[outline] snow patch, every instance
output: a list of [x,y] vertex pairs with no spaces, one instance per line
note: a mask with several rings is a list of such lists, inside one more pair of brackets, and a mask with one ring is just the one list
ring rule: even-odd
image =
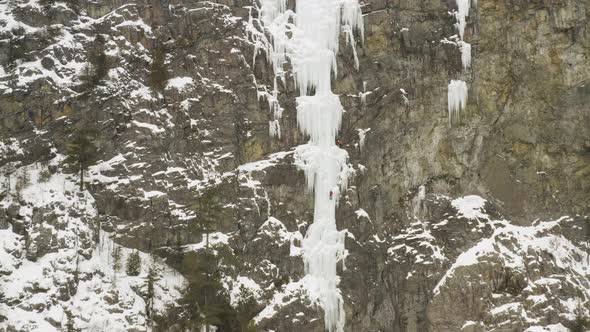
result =
[[488,215],[482,212],[482,210],[485,206],[486,200],[478,196],[474,195],[470,195],[455,199],[451,203],[452,206],[457,209],[460,214],[466,218],[473,219],[481,218],[488,219],[489,217]]
[[190,77],[174,77],[176,78],[169,79],[166,84],[166,88],[167,90],[171,89],[175,89],[181,92],[189,88],[189,87],[194,85],[194,80]]

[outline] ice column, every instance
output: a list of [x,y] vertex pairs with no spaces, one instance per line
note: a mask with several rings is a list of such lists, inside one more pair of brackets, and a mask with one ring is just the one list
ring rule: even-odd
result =
[[464,41],[464,33],[466,25],[466,19],[468,15],[469,17],[470,0],[456,0],[457,6],[458,8],[454,15],[457,21],[455,25],[458,30],[460,39],[458,43],[459,48],[461,52],[462,64],[464,69],[470,68],[471,62],[471,45]]
[[[458,10],[453,13],[457,21],[455,25],[459,33],[459,39],[457,43],[461,53],[462,68],[466,71],[471,65],[471,45],[463,40],[466,23],[466,19],[469,14],[470,4],[470,0],[456,0]],[[448,111],[449,125],[459,118],[460,111],[465,109],[467,101],[467,84],[461,80],[451,80],[448,86]]]
[[448,101],[449,121],[449,125],[451,125],[453,121],[457,120],[461,110],[465,109],[467,101],[468,91],[467,85],[464,81],[458,80],[451,80],[448,86]]
[[[339,98],[331,89],[332,75],[336,76],[337,65],[336,60],[340,34],[344,33],[347,42],[355,45],[355,32],[363,38],[363,19],[358,0],[296,0],[294,12],[288,9],[285,0],[261,0],[259,10],[262,23],[271,36],[271,41],[262,44],[277,77],[284,80],[284,70],[287,60],[291,64],[294,79],[300,94],[296,101],[299,130],[309,137],[309,143],[296,147],[295,158],[297,166],[304,170],[308,187],[314,194],[314,219],[307,231],[302,243],[306,274],[304,282],[311,300],[320,305],[324,311],[325,326],[328,331],[342,331],[344,326],[343,298],[338,287],[340,279],[337,273],[337,263],[343,260],[347,253],[344,247],[345,231],[338,231],[336,226],[335,211],[341,190],[346,187],[348,173],[347,152],[334,144],[340,127],[343,110]],[[352,49],[357,67],[356,50]]]

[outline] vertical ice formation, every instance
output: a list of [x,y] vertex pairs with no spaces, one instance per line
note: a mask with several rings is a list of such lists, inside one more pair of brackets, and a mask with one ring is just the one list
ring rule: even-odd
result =
[[455,14],[456,20],[457,18],[457,23],[454,25],[458,28],[460,38],[462,41],[464,37],[464,33],[466,25],[466,17],[470,15],[469,14],[470,0],[456,0],[457,6],[458,8],[456,13]]
[[448,111],[449,125],[458,118],[460,110],[464,110],[466,106],[467,101],[468,91],[467,85],[464,81],[460,80],[451,80],[448,86]]
[[366,137],[367,132],[368,132],[372,129],[368,128],[366,129],[357,129],[359,140],[359,150],[362,152],[364,148]]
[[461,57],[463,69],[467,69],[471,67],[471,44],[465,42],[461,40],[461,41],[457,42],[461,52]]
[[405,105],[409,105],[409,99],[407,97],[408,95],[406,91],[404,90],[406,89],[400,88],[400,90],[402,97],[403,100]]
[[[277,79],[285,80],[284,66],[288,60],[291,65],[294,79],[300,94],[296,101],[299,130],[310,138],[309,142],[296,148],[295,157],[296,164],[305,172],[308,188],[314,192],[314,221],[310,226],[302,243],[306,274],[304,281],[311,300],[320,305],[324,311],[325,328],[329,331],[342,331],[344,326],[343,298],[338,287],[340,280],[337,274],[337,263],[345,258],[347,252],[344,247],[345,231],[338,231],[336,227],[335,210],[341,191],[346,185],[349,172],[347,152],[334,144],[340,127],[343,110],[338,96],[332,93],[331,86],[332,75],[336,76],[337,65],[336,56],[339,46],[339,35],[344,32],[347,43],[355,44],[354,32],[364,36],[362,15],[358,0],[295,0],[295,12],[287,8],[287,0],[260,0],[260,21],[270,35],[271,39],[258,35],[261,40],[256,40],[256,53],[263,51],[272,65]],[[355,67],[359,62],[354,49]]]
[[[471,45],[463,40],[466,24],[466,19],[469,14],[470,4],[470,0],[456,0],[457,6],[457,11],[453,12],[457,22],[455,25],[459,33],[459,39],[457,43],[461,53],[462,68],[465,70],[471,67]],[[449,125],[459,118],[460,111],[465,109],[467,100],[467,84],[461,80],[451,80],[448,86],[448,113]],[[474,5],[477,2],[474,0]]]
[[459,48],[460,48],[463,67],[465,69],[469,68],[471,63],[471,44],[464,42],[464,35],[466,24],[466,19],[469,14],[470,4],[470,0],[456,0],[457,5],[458,9],[455,13],[455,17],[457,21],[455,25],[458,29],[460,40],[458,43]]

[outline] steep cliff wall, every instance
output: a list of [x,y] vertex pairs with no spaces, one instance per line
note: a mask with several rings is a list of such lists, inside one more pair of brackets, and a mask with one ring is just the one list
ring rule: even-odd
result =
[[[0,331],[50,331],[72,326],[84,330],[113,328],[131,331],[189,329],[202,324],[181,314],[187,307],[187,285],[199,284],[200,265],[214,252],[214,269],[237,316],[215,323],[222,331],[256,326],[261,331],[324,331],[324,312],[301,282],[305,274],[302,242],[313,219],[314,204],[303,173],[294,165],[293,149],[309,140],[298,131],[295,97],[299,95],[290,64],[284,66],[286,80],[275,82],[275,71],[264,49],[271,33],[260,21],[260,4],[247,1],[29,1],[0,2],[0,295]],[[342,33],[333,88],[344,108],[340,136],[353,175],[336,211],[336,228],[345,231],[346,260],[337,266],[346,320],[344,331],[565,331],[580,327],[590,312],[590,58],[590,2],[581,0],[459,2],[469,9],[462,38],[456,23],[461,21],[456,1],[364,1],[364,39],[356,32],[353,48],[344,46],[350,36]],[[86,189],[79,190],[77,168],[70,156],[78,133],[89,133],[96,151],[86,172]],[[114,272],[112,250],[118,246],[143,252],[143,267],[138,276],[128,276],[124,267]],[[466,105],[449,120],[448,89],[450,80],[462,80],[467,86]],[[147,282],[153,264],[157,277],[154,315],[150,312]],[[463,43],[470,43],[471,65],[465,67]],[[268,125],[280,124],[280,138]]]

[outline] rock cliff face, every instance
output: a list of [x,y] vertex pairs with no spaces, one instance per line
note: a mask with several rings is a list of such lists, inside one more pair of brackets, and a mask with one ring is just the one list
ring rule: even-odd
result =
[[[238,312],[236,322],[211,322],[222,330],[324,331],[323,313],[300,282],[305,273],[300,244],[313,217],[313,200],[302,173],[293,163],[293,148],[309,140],[298,132],[295,105],[296,89],[289,64],[285,82],[278,82],[277,101],[283,110],[280,137],[269,136],[275,72],[260,46],[268,32],[260,23],[260,4],[246,1],[15,0],[0,3],[0,331],[148,331],[196,330],[202,323],[177,313],[186,305],[187,285],[198,283],[199,265],[211,254],[228,303]],[[457,2],[444,0],[400,1],[375,0],[362,3],[365,37],[356,39],[354,52],[342,34],[334,87],[345,110],[340,136],[354,174],[336,212],[337,228],[346,231],[347,259],[338,267],[347,331],[581,331],[590,329],[590,26],[590,2],[582,0],[536,1],[507,0],[470,2],[463,40],[471,44],[471,67],[463,68],[457,26]],[[469,91],[466,107],[449,123],[446,91],[450,80],[465,80]],[[85,172],[85,187],[80,191],[75,151],[80,133],[88,133],[95,150]],[[126,274],[125,263],[116,268],[113,252],[119,251],[121,263],[135,250],[140,251],[143,264],[137,276]],[[156,279],[150,297],[149,278]]]

